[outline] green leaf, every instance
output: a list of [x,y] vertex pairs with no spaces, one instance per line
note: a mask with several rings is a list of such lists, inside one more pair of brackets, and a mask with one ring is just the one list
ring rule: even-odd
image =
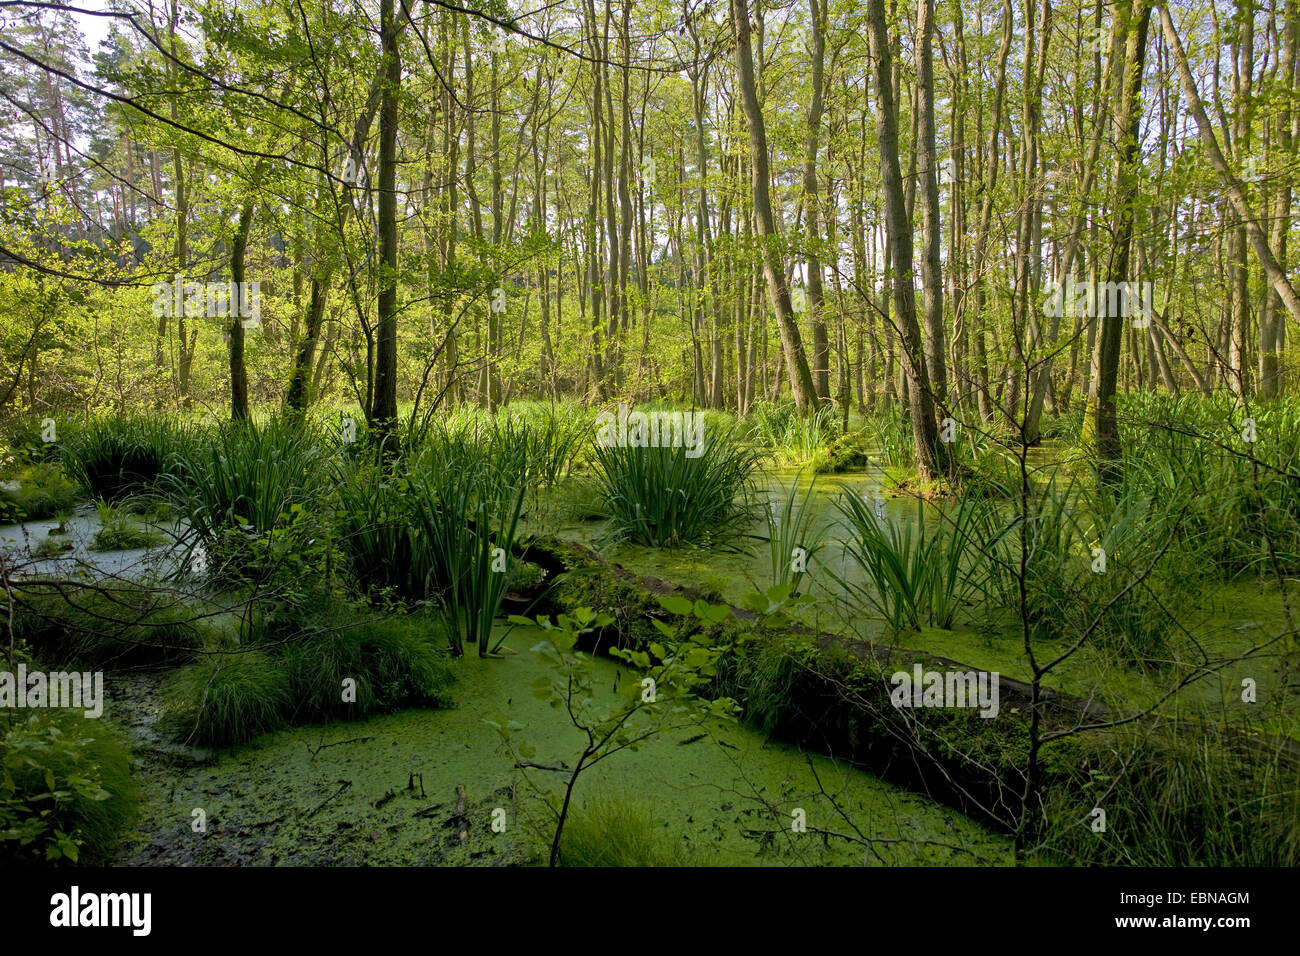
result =
[[659,596],[659,604],[669,613],[679,616],[683,616],[692,613],[694,607],[690,601],[677,595]]
[[702,615],[703,619],[713,624],[717,624],[721,622],[731,615],[731,609],[728,605],[723,604],[719,605],[709,605]]
[[671,638],[675,636],[674,629],[662,621],[654,618],[650,618],[652,625],[662,634],[666,637]]

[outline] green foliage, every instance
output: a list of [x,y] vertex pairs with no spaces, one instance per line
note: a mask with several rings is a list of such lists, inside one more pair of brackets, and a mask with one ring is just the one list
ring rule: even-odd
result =
[[24,417],[7,423],[4,428],[4,449],[0,454],[0,471],[28,464],[39,463],[57,462],[60,455],[60,446],[58,442],[46,442],[43,433],[43,425],[40,419],[32,417]]
[[[329,717],[353,718],[404,707],[445,705],[454,678],[447,662],[445,626],[435,615],[421,614],[408,617],[365,618],[332,622],[329,626],[309,629],[285,645],[282,653],[288,670],[294,705],[291,718],[294,723]],[[342,689],[345,678],[355,681],[355,702],[345,702]]]
[[[1120,414],[1128,450],[1124,487],[1157,501],[1186,507],[1186,515],[1179,533],[1179,547],[1198,554],[1229,577],[1244,573],[1293,573],[1300,570],[1300,403],[1291,399],[1248,408],[1222,397],[1211,401],[1198,396],[1178,398],[1150,393],[1127,397]],[[1246,418],[1254,420],[1257,442],[1242,441]]]
[[836,503],[850,537],[844,543],[846,556],[866,575],[866,583],[835,575],[854,604],[861,610],[879,613],[895,635],[926,625],[951,628],[963,606],[988,594],[999,565],[988,558],[996,556],[999,543],[1009,528],[992,505],[974,498],[961,499],[955,506],[939,507],[931,517],[926,514],[924,500],[916,498],[916,520],[881,518],[858,496],[846,491]]
[[53,710],[30,714],[24,718],[0,724],[0,863],[84,863],[105,861],[115,848],[120,835],[135,814],[139,794],[131,775],[131,756],[112,726],[71,711]]
[[56,462],[39,462],[26,465],[11,465],[2,471],[3,477],[0,481],[0,522],[6,523],[49,518],[72,509],[77,502],[77,486],[64,475]]
[[[1245,737],[1226,723],[1204,718],[1196,724],[1130,731],[1106,747],[1095,742],[1064,750],[1060,756],[1047,752],[1063,782],[1048,793],[1035,851],[1048,862],[1096,866],[1192,867],[1270,866],[1292,868],[1300,864],[1300,792],[1296,790],[1293,757],[1276,741]],[[1106,832],[1093,832],[1088,814],[1095,805],[1107,808]]]
[[[765,515],[768,531],[767,539],[770,563],[770,585],[788,585],[792,594],[797,594],[808,565],[822,548],[827,527],[813,527],[813,510],[809,506],[814,494],[815,480],[809,482],[801,497],[797,479],[785,488],[781,497],[769,501]],[[804,570],[797,569],[800,564]]]
[[915,466],[915,444],[910,419],[899,404],[884,403],[865,419],[864,430],[873,437],[881,461],[884,465],[901,468]]
[[118,501],[132,494],[149,491],[165,473],[175,473],[185,458],[185,450],[195,437],[186,427],[176,425],[172,417],[155,415],[97,417],[73,432],[62,444],[61,452],[65,470],[87,494],[109,501]]
[[74,550],[74,544],[65,538],[50,534],[43,538],[36,544],[30,547],[30,553],[33,558],[39,560],[46,560],[58,558],[62,555]]
[[506,422],[501,429],[446,428],[433,430],[418,447],[396,462],[363,462],[349,467],[339,482],[339,542],[361,584],[373,591],[386,589],[409,601],[434,601],[446,611],[451,626],[448,634],[453,653],[460,655],[465,642],[477,643],[480,656],[487,654],[492,624],[505,593],[533,454],[537,446],[529,426]]
[[165,536],[158,532],[141,526],[137,521],[105,503],[101,501],[98,506],[100,525],[92,540],[91,550],[110,552],[155,547],[167,541]]
[[814,457],[816,473],[840,473],[851,469],[866,467],[872,463],[874,451],[877,446],[876,439],[866,429],[844,433],[836,437],[826,446],[825,450]]
[[719,544],[741,533],[752,511],[748,499],[752,475],[757,463],[757,454],[734,441],[730,432],[722,434],[708,433],[699,457],[689,457],[682,447],[595,447],[594,473],[599,504],[611,521],[613,535],[650,547],[673,547],[688,543]]
[[663,826],[656,823],[653,811],[649,806],[619,797],[600,795],[589,799],[573,812],[564,831],[560,857],[563,867],[666,867],[687,865],[680,847],[666,836]]
[[752,407],[745,423],[745,434],[749,440],[766,449],[778,465],[798,465],[822,460],[827,454],[828,445],[836,442],[839,430],[834,407],[826,405],[820,406],[810,415],[800,415],[794,403],[789,401],[776,402],[758,401]]
[[191,547],[202,543],[209,566],[220,579],[292,582],[322,570],[326,552],[320,508],[329,486],[328,452],[320,437],[308,425],[288,419],[274,418],[262,425],[249,421],[228,424],[184,447],[177,455],[178,467],[165,475],[162,484],[177,509],[189,522]]
[[106,667],[148,666],[183,661],[204,644],[209,628],[202,610],[169,590],[120,580],[87,586],[35,581],[24,583],[15,593],[14,634],[28,643],[42,658],[58,668],[74,665],[99,669]]
[[164,688],[163,728],[182,742],[207,746],[228,746],[247,742],[260,734],[286,726],[327,719],[356,719],[405,707],[446,706],[454,677],[447,662],[445,624],[435,614],[379,617],[367,611],[336,602],[320,610],[308,624],[288,634],[262,633],[260,645],[253,648],[214,644],[199,661],[169,676]]
[[290,671],[284,662],[263,651],[240,649],[227,652],[205,654],[200,660],[172,674],[164,685],[164,701],[160,724],[168,733],[186,743],[215,747],[239,744],[286,725],[286,715],[293,702]]

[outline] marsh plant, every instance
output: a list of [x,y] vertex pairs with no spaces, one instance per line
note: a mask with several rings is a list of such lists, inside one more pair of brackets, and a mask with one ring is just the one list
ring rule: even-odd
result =
[[329,488],[328,451],[314,430],[291,419],[276,418],[261,424],[248,420],[224,425],[177,453],[178,468],[163,477],[162,484],[176,510],[187,521],[187,557],[191,558],[200,544],[210,569],[226,578],[262,580],[283,572],[288,558],[295,574],[304,570],[299,559],[319,540],[321,503]]
[[979,499],[963,498],[954,505],[936,507],[928,516],[924,500],[917,496],[914,519],[880,516],[863,498],[846,490],[836,502],[848,535],[843,543],[847,560],[861,571],[866,582],[847,576],[835,575],[854,607],[883,618],[893,635],[927,626],[951,628],[963,608],[990,593],[998,565],[1000,544],[1010,527],[993,505]]
[[152,489],[164,474],[177,474],[189,445],[196,438],[193,431],[168,417],[138,415],[94,418],[71,433],[62,444],[62,459],[65,471],[90,496],[112,502]]
[[709,432],[699,455],[693,457],[682,447],[595,447],[594,476],[599,503],[610,520],[613,536],[650,547],[672,547],[690,543],[722,543],[743,533],[751,515],[751,477],[757,465],[757,454],[734,440],[732,433]]
[[388,590],[408,602],[432,602],[444,610],[450,624],[448,636],[453,654],[462,655],[465,642],[477,644],[480,657],[490,653],[491,628],[505,594],[516,545],[530,462],[526,428],[508,425],[502,429],[448,429],[431,432],[420,446],[396,461],[369,460],[348,465],[338,480],[338,540],[356,578],[368,590]]
[[111,505],[101,501],[97,507],[100,525],[92,539],[90,549],[96,551],[109,552],[152,548],[164,544],[167,540],[167,536],[156,530],[143,525],[137,520]]
[[745,423],[745,434],[750,441],[766,449],[768,455],[779,465],[800,465],[813,462],[824,456],[828,445],[838,437],[840,432],[835,415],[835,409],[829,406],[818,407],[811,415],[800,415],[793,402],[775,402],[761,401],[754,404]]
[[798,594],[809,566],[823,547],[828,527],[816,522],[814,503],[816,479],[811,480],[801,491],[798,475],[795,480],[770,499],[765,513],[770,570],[769,585],[788,587],[791,594]]

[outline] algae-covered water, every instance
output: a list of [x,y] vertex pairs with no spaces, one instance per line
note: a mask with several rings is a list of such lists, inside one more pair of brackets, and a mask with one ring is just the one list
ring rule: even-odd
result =
[[[490,720],[517,722],[516,739],[531,745],[529,762],[548,767],[573,767],[584,739],[559,709],[534,696],[530,684],[548,668],[531,650],[539,634],[516,628],[505,645],[518,651],[497,659],[467,658],[456,663],[455,707],[442,710],[409,710],[360,722],[308,726],[269,735],[197,765],[156,752],[139,769],[143,811],[122,863],[485,865],[545,863],[555,821],[532,783],[560,795],[568,775],[559,769],[519,769]],[[771,742],[738,723],[720,721],[653,739],[635,751],[621,751],[582,774],[575,793],[574,819],[593,801],[615,799],[633,803],[650,817],[661,842],[679,851],[685,865],[1009,864],[1009,840],[977,825],[957,812],[834,761]],[[160,744],[152,727],[156,703],[144,682],[115,703],[118,718],[131,725],[146,753]],[[614,662],[596,660],[598,695],[633,676]],[[459,787],[467,794],[463,820],[457,813]],[[795,832],[800,809],[807,830]]]

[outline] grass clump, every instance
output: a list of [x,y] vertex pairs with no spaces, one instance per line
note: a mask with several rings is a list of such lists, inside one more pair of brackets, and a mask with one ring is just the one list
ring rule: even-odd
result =
[[[1037,849],[1047,861],[1074,865],[1188,867],[1219,866],[1300,866],[1300,793],[1295,789],[1296,759],[1279,740],[1236,730],[1207,716],[1194,725],[1125,728],[1103,746],[1104,738],[1086,742],[1082,764],[1064,768],[1074,776],[1071,785],[1054,788],[1047,795]],[[1086,823],[1093,806],[1107,807],[1107,829],[1096,834]]]
[[74,544],[64,538],[52,535],[47,535],[29,549],[32,558],[39,560],[48,560],[55,559],[74,550]]
[[770,566],[769,586],[788,586],[790,595],[796,595],[808,570],[808,565],[822,548],[827,529],[813,524],[813,510],[810,506],[815,490],[815,478],[807,485],[801,496],[797,476],[795,481],[770,498],[765,515],[768,531],[767,538]]
[[261,650],[242,650],[229,653],[212,653],[171,675],[165,685],[161,726],[184,743],[212,747],[229,746],[246,742],[263,733],[283,727],[293,699],[289,671],[284,662]]
[[137,521],[101,501],[98,508],[100,526],[93,537],[90,550],[105,552],[145,549],[159,546],[167,540],[160,532],[143,526]]
[[[410,616],[363,619],[304,634],[286,646],[283,655],[295,703],[291,718],[293,722],[330,717],[360,717],[406,707],[446,705],[454,677],[447,663],[445,627],[435,615],[419,614]],[[352,681],[351,694],[343,682]]]
[[235,746],[280,728],[331,718],[352,719],[406,707],[446,705],[454,678],[447,661],[445,627],[436,615],[377,617],[347,606],[332,606],[307,627],[287,635],[262,631],[259,645],[245,648],[216,644],[196,662],[171,675],[164,686],[163,730],[184,743],[213,747]]
[[220,545],[231,532],[249,532],[265,535],[288,523],[295,509],[312,508],[324,494],[329,478],[326,448],[315,433],[304,424],[285,419],[273,419],[261,426],[251,421],[226,424],[179,455],[179,472],[168,476],[167,485],[180,511],[188,518],[197,536],[206,543]]
[[62,460],[69,475],[78,482],[87,494],[106,501],[119,501],[129,496],[152,488],[164,474],[178,471],[185,447],[193,438],[187,430],[175,424],[172,419],[159,416],[113,416],[93,419],[73,433],[62,445]]
[[560,865],[572,867],[668,867],[684,865],[683,852],[667,837],[664,825],[655,821],[653,811],[648,807],[624,798],[602,795],[587,800],[568,820],[562,837]]
[[775,402],[759,401],[754,404],[746,421],[746,438],[765,449],[778,465],[798,465],[826,459],[828,446],[836,442],[839,431],[835,409],[829,406],[821,406],[810,415],[801,415],[793,402]]
[[1001,520],[995,507],[980,499],[964,498],[927,516],[923,499],[917,497],[915,520],[880,517],[864,500],[846,491],[836,503],[850,537],[844,543],[846,558],[864,573],[866,582],[835,576],[858,609],[881,616],[895,635],[927,625],[950,629],[964,606],[989,599],[995,586],[1000,542],[1011,526]]
[[596,447],[594,469],[596,487],[604,512],[610,519],[613,536],[651,547],[673,547],[689,543],[704,545],[723,542],[743,532],[751,515],[749,496],[752,475],[759,461],[756,453],[733,440],[733,431],[706,438],[698,457],[690,457],[684,447]]
[[249,420],[224,425],[210,436],[194,443],[178,456],[179,468],[161,482],[172,505],[188,522],[190,531],[186,541],[191,557],[201,544],[205,565],[217,580],[234,583],[277,584],[278,591],[298,593],[302,584],[318,576],[327,564],[326,519],[322,513],[331,478],[330,451],[312,427],[289,419],[273,419],[261,425]]

